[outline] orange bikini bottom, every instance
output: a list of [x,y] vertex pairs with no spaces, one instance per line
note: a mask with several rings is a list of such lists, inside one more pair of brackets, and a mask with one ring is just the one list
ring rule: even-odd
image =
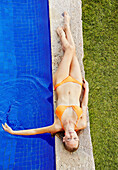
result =
[[69,76],[66,78],[61,82],[55,85],[54,88],[56,91],[56,88],[63,84],[67,82],[71,82],[76,83],[80,85],[81,85],[81,89],[82,87],[82,83],[81,83],[75,79],[70,76]]

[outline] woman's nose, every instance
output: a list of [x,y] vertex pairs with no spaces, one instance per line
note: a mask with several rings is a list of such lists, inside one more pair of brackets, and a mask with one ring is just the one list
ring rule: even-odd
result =
[[70,135],[71,139],[73,135],[72,134],[71,132]]
[[72,136],[73,134],[73,132],[68,133]]

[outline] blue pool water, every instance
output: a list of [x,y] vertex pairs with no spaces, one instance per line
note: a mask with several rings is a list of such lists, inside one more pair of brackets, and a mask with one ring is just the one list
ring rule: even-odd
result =
[[48,0],[0,0],[0,69],[0,170],[46,170],[55,170],[55,159],[54,138],[51,138],[51,134],[44,134],[32,136],[14,136],[9,134],[3,130],[1,124],[6,122],[10,126],[15,130],[35,128],[51,125],[53,122],[53,103],[52,80],[52,69],[50,37],[49,12]]

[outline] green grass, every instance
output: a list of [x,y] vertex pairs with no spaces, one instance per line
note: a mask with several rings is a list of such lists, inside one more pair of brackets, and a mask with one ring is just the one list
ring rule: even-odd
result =
[[86,79],[89,83],[89,87],[90,91],[89,96],[89,102],[90,126],[93,147],[93,151],[95,163],[96,170],[116,170],[118,167],[118,158],[117,160],[118,154],[118,138],[117,127],[118,121],[117,114],[118,106],[117,108],[118,98],[117,90],[118,84],[117,85],[118,79],[118,66],[117,68],[118,62],[117,48],[118,38],[117,32],[118,30],[118,25],[116,22],[118,17],[117,10],[118,7],[117,0],[82,0],[82,10],[83,30],[84,52],[84,64],[86,75]]

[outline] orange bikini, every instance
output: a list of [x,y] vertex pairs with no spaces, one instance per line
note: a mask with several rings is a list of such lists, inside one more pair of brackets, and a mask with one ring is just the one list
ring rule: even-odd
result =
[[82,87],[82,83],[81,83],[75,79],[70,76],[69,76],[66,78],[61,82],[55,85],[54,87],[55,91],[57,87],[67,82],[71,82],[76,83],[80,85],[81,85],[81,89]]
[[[61,123],[63,129],[64,129],[61,119],[62,116],[64,112],[68,107],[72,107],[72,108],[76,113],[78,117],[77,120],[75,127],[76,128],[80,117],[83,112],[81,108],[79,106],[75,105],[65,106],[67,105],[58,105],[55,112]],[[70,76],[69,76],[61,82],[55,85],[54,87],[55,91],[57,87],[67,82],[71,82],[76,83],[80,85],[81,85],[81,89],[82,87],[82,83],[81,83],[75,79],[74,79]]]
[[79,106],[75,105],[66,106],[64,105],[58,105],[56,109],[56,114],[60,121],[63,129],[64,129],[61,119],[62,116],[64,112],[68,107],[72,107],[73,109],[76,113],[78,117],[77,120],[75,127],[76,128],[80,117],[83,112],[81,108]]

